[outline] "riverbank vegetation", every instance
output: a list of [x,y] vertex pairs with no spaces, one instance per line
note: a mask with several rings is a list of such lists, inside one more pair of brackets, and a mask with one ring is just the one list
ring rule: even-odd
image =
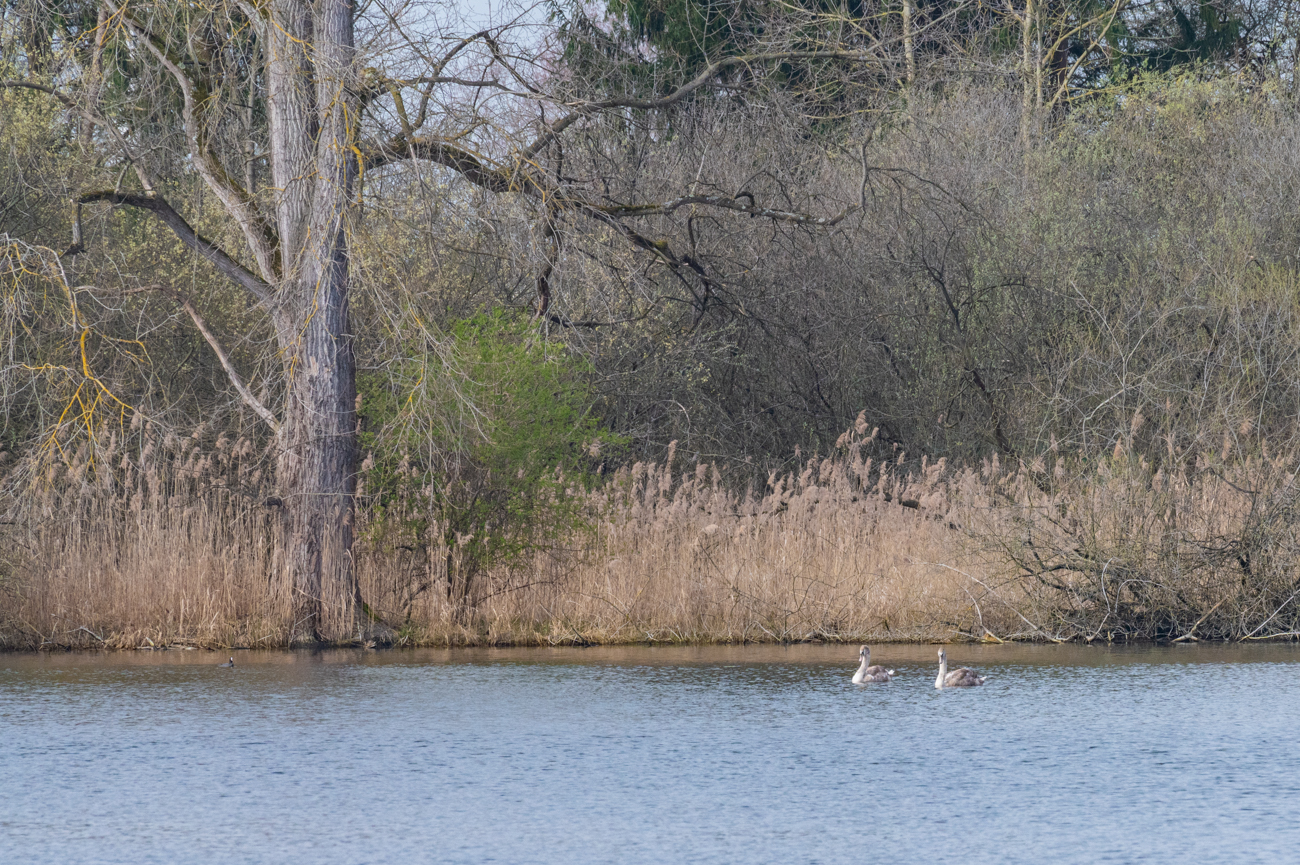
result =
[[[370,616],[393,627],[389,641],[403,645],[538,645],[653,642],[1003,640],[1294,639],[1297,545],[1291,526],[1295,479],[1286,456],[1234,458],[1229,448],[1178,468],[1160,467],[1120,445],[1096,466],[1081,466],[1067,455],[1008,463],[993,455],[975,467],[870,457],[879,436],[861,418],[830,457],[815,457],[737,493],[715,465],[685,463],[672,445],[663,464],[637,462],[602,479],[553,478],[564,490],[567,534],[520,544],[502,527],[478,543],[466,534],[428,533],[450,524],[440,491],[428,490],[363,511],[358,569]],[[288,642],[292,603],[274,580],[274,514],[248,503],[272,490],[252,441],[221,436],[208,448],[200,429],[190,436],[146,441],[140,468],[111,440],[100,459],[121,461],[127,472],[110,490],[96,484],[84,453],[46,475],[42,488],[25,503],[33,517],[8,551],[4,634],[9,647],[274,646]]]
[[[6,647],[184,645],[591,643],[616,641],[1289,639],[1300,634],[1300,543],[1297,532],[1300,132],[1288,8],[1203,2],[1195,15],[1082,4],[1010,9],[905,2],[847,9],[683,5],[670,15],[624,3],[605,16],[559,6],[550,20],[475,31],[410,5],[368,10],[350,24],[357,46],[310,70],[322,88],[309,146],[284,127],[276,51],[291,51],[239,4],[6,8],[0,33],[0,215],[4,429],[0,447],[0,644]],[[330,106],[347,104],[359,120],[335,130]]]

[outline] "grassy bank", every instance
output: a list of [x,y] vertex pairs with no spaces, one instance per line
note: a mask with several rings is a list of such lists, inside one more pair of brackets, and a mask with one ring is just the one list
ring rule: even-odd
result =
[[[1157,467],[1118,448],[1104,460],[986,461],[977,467],[866,457],[877,445],[861,425],[830,458],[805,459],[800,469],[743,490],[730,489],[714,466],[636,464],[581,495],[587,520],[568,547],[539,550],[473,575],[461,601],[448,592],[448,569],[456,566],[458,550],[404,543],[400,532],[377,530],[375,511],[362,506],[358,572],[377,627],[369,636],[409,645],[504,645],[644,642],[1231,639],[1289,639],[1300,631],[1294,464],[1288,457],[1222,452]],[[0,644],[6,648],[284,645],[291,628],[289,598],[273,552],[277,510],[267,506],[262,456],[249,442],[221,438],[205,449],[195,437],[163,440],[125,471],[97,470],[84,453],[50,465],[8,504],[0,601]],[[110,448],[97,455],[98,466],[128,464]],[[389,510],[384,520],[411,520]]]

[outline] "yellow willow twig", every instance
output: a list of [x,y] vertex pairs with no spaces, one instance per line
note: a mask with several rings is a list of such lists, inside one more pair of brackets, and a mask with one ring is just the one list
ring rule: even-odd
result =
[[[75,365],[52,364],[19,364],[18,367],[33,373],[63,373],[73,380],[80,377],[77,387],[62,409],[54,429],[38,449],[43,454],[56,449],[66,458],[59,437],[64,425],[74,416],[85,428],[88,435],[93,434],[97,415],[107,401],[116,404],[119,410],[119,421],[124,423],[128,412],[136,409],[115,394],[112,388],[98,376],[93,368],[88,340],[92,332],[116,346],[137,363],[151,364],[147,349],[139,339],[124,339],[97,333],[82,317],[76,293],[86,287],[72,288],[58,255],[44,247],[30,247],[13,240],[4,251],[4,257],[9,263],[8,274],[14,282],[15,290],[7,296],[15,303],[18,297],[17,289],[24,276],[40,280],[46,286],[55,285],[65,298],[73,329],[77,332],[77,352],[80,362],[79,371]],[[97,391],[92,399],[85,390],[86,381],[92,383]],[[52,294],[46,289],[44,296],[48,302]],[[32,333],[18,317],[26,333]]]
[[84,377],[93,382],[99,387],[102,394],[107,396],[121,406],[123,410],[128,409],[135,410],[111,392],[111,389],[100,380],[91,370],[85,344],[86,338],[90,332],[90,328],[85,328],[82,332],[80,339],[80,348]]
[[49,437],[40,447],[40,452],[43,454],[50,449],[51,445],[59,450],[60,456],[67,458],[58,439],[58,433],[72,408],[78,403],[80,391],[85,385],[84,379],[78,386],[72,397],[65,406]]

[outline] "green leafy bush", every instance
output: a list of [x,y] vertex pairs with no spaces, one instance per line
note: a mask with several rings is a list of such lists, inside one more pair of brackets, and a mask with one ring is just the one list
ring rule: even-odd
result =
[[586,527],[579,494],[601,471],[602,451],[623,441],[605,430],[593,413],[589,365],[560,341],[542,338],[532,318],[499,310],[452,323],[439,374],[429,374],[430,357],[403,359],[388,369],[360,376],[362,443],[368,454],[362,465],[363,500],[373,507],[371,537],[376,544],[424,552],[429,563],[424,579],[413,581],[408,602],[442,582],[450,603],[467,610],[476,602],[476,578],[490,567],[520,561],[523,556],[570,542]]

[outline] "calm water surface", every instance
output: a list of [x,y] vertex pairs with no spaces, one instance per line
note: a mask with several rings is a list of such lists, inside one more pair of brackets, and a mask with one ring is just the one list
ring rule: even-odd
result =
[[903,677],[888,685],[852,686],[856,646],[271,653],[238,653],[234,671],[215,666],[226,657],[205,652],[0,656],[0,862],[312,862],[317,863],[478,862],[1018,862],[1297,861],[1300,837],[1300,650],[1290,647],[949,647],[950,659],[991,675],[984,689],[935,692],[935,647],[879,645],[872,660],[896,667]]

